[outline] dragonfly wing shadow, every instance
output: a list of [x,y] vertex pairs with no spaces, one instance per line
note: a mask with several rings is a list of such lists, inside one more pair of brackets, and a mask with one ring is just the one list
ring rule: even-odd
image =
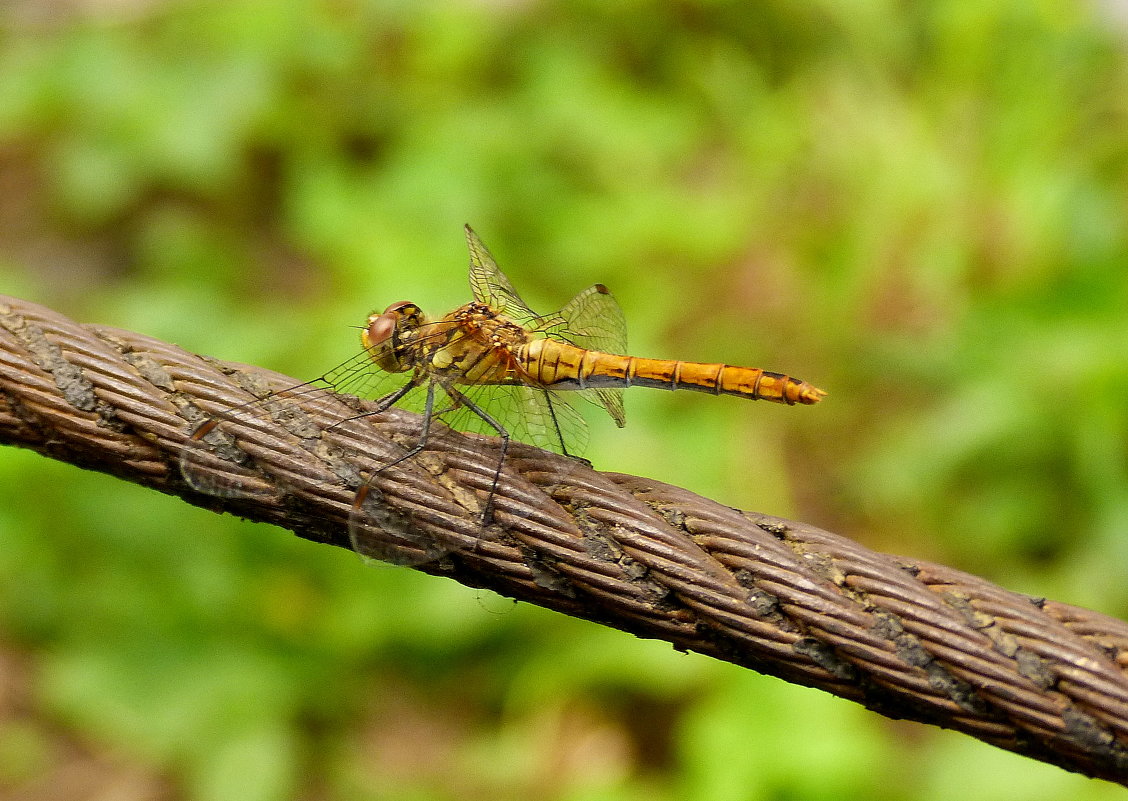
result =
[[457,549],[441,543],[433,536],[422,532],[409,515],[397,509],[376,482],[370,480],[362,486],[356,495],[348,524],[350,540],[354,551],[367,560],[373,560],[403,566],[418,566],[436,561]]

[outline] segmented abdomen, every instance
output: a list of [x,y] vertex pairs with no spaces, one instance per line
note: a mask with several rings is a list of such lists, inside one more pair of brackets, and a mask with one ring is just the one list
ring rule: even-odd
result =
[[671,390],[686,389],[791,404],[814,404],[826,395],[824,391],[804,381],[782,374],[759,369],[728,365],[642,358],[610,354],[587,350],[550,339],[536,339],[519,349],[519,359],[522,369],[535,381],[546,387],[558,389],[583,389],[605,387],[645,386]]

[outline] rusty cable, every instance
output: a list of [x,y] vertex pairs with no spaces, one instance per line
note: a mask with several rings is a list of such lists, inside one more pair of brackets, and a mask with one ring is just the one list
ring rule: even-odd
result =
[[[580,462],[518,444],[511,446],[496,493],[493,523],[483,527],[480,512],[497,464],[497,442],[448,432],[431,438],[426,453],[370,480],[387,528],[369,527],[364,537],[443,543],[445,556],[418,569],[711,656],[851,699],[882,714],[956,729],[1002,748],[1081,773],[1128,785],[1128,624],[1085,609],[1007,591],[985,580],[941,565],[873,552],[843,537],[797,522],[732,509],[673,486],[629,475],[597,472]],[[75,322],[42,306],[0,295],[0,441],[148,486],[200,506],[282,526],[307,539],[349,548],[348,518],[359,488],[381,464],[378,454],[396,453],[417,435],[419,418],[395,409],[345,427],[321,405],[311,406],[299,429],[285,418],[240,434],[238,444],[263,491],[251,496],[222,498],[192,490],[177,466],[185,443],[201,420],[295,381],[262,369],[212,360],[138,333]]]

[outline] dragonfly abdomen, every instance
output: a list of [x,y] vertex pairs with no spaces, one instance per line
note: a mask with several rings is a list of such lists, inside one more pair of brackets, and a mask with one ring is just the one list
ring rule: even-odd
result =
[[811,384],[784,374],[739,366],[644,358],[603,353],[584,349],[551,340],[534,340],[524,350],[524,368],[532,378],[546,387],[577,390],[610,387],[644,386],[670,390],[692,390],[790,404],[814,404],[827,394]]
[[628,377],[623,385],[647,386],[671,390],[689,390],[738,396],[753,400],[760,399],[792,405],[797,403],[808,404],[817,403],[826,393],[804,381],[783,374],[760,369],[721,364],[625,357]]

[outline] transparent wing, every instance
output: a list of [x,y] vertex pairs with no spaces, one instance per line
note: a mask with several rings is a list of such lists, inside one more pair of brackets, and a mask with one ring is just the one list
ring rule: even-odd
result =
[[520,325],[530,328],[538,328],[541,318],[529,308],[497,265],[489,251],[474,231],[466,224],[465,229],[470,256],[469,281],[474,298],[479,302],[489,306]]
[[[392,477],[387,473],[377,473],[358,491],[348,522],[349,537],[353,550],[366,559],[403,566],[417,566],[435,561],[450,553],[460,550],[465,544],[446,541],[437,537],[422,534],[408,516],[397,511],[387,499],[383,486]],[[415,463],[396,466],[400,471],[419,472],[420,468]],[[402,472],[396,479],[402,481]]]
[[[577,456],[583,453],[588,441],[587,423],[565,396],[579,394],[548,391],[542,388],[519,385],[490,385],[460,386],[458,390],[503,426],[512,439],[565,455]],[[464,405],[447,410],[440,417],[444,424],[458,431],[497,437],[500,433],[489,423]]]
[[[627,355],[627,337],[625,317],[619,305],[605,285],[595,284],[577,295],[557,313],[543,317],[538,328],[546,335],[586,349],[620,355]],[[581,395],[605,409],[619,427],[625,426],[625,412],[622,388],[600,388],[582,391]]]
[[[404,399],[411,406],[422,406],[422,420],[398,437],[403,442],[399,452],[383,459],[368,470],[368,475],[355,496],[348,522],[349,537],[354,550],[363,557],[393,564],[410,566],[432,562],[473,542],[473,538],[462,534],[463,542],[447,528],[427,531],[419,520],[413,520],[411,514],[397,505],[391,498],[403,498],[405,487],[420,490],[424,495],[433,491],[434,476],[428,472],[426,461],[412,458],[432,440],[443,436],[442,425],[437,421],[433,402],[436,395],[441,395],[441,389],[433,379],[427,378],[425,382],[413,388]],[[342,436],[348,436],[348,428],[355,420],[342,425]]]
[[627,355],[627,337],[626,322],[621,308],[605,285],[596,284],[579,293],[557,313],[543,318],[540,328],[548,335],[583,348],[620,355]]
[[[484,244],[468,224],[465,229],[471,257],[470,284],[475,299],[497,310],[513,321],[529,329],[583,348],[617,354],[626,354],[627,346],[625,318],[617,302],[604,285],[597,284],[581,292],[556,314],[540,316],[530,309],[498,266]],[[580,396],[604,408],[619,427],[625,426],[625,413],[622,390],[615,388],[601,388],[582,392]]]

